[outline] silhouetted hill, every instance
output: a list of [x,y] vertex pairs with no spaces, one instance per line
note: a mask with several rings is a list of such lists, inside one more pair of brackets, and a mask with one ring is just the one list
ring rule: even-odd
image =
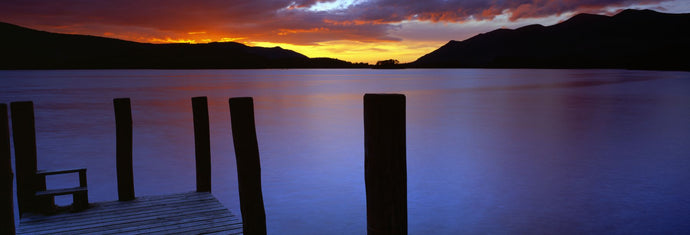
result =
[[109,38],[82,35],[60,34],[34,30],[10,24],[0,22],[0,69],[109,69],[132,68],[177,69],[195,69],[228,68],[233,69],[256,68],[334,68],[367,67],[366,65],[349,63],[341,60],[320,58],[312,59],[293,51],[279,48],[250,47],[239,43],[231,42],[200,44],[160,44],[140,43]]
[[479,35],[463,41],[453,41],[407,65],[409,67],[423,67],[434,68],[443,67],[464,68],[468,67],[479,68],[618,68],[672,70],[690,70],[690,14],[669,14],[646,10],[625,10],[614,16],[607,16],[587,14],[580,14],[553,26],[531,25],[512,30],[500,29]]

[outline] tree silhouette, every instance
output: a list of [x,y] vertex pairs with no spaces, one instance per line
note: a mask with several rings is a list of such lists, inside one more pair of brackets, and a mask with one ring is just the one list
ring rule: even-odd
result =
[[380,67],[384,67],[391,66],[399,64],[399,61],[394,59],[387,59],[389,60],[378,61],[376,64],[376,66]]

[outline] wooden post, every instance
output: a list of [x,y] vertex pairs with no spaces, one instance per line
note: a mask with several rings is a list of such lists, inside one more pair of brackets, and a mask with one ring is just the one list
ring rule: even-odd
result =
[[192,101],[194,128],[195,145],[196,167],[196,178],[197,192],[211,192],[211,167],[210,144],[209,117],[208,111],[207,98],[205,97],[193,97]]
[[5,177],[0,182],[2,185],[0,188],[4,192],[0,194],[0,203],[2,203],[2,208],[0,212],[0,234],[15,234],[14,210],[13,195],[13,175],[11,165],[11,155],[9,129],[8,110],[6,104],[0,104],[0,172],[1,170],[0,176]]
[[364,101],[365,167],[365,176],[367,211],[367,228],[368,234],[407,234],[407,193],[406,170],[406,153],[405,96],[401,94],[365,94]]
[[25,212],[35,212],[43,210],[49,210],[53,205],[53,198],[47,198],[39,199],[34,194],[40,190],[45,190],[45,182],[36,174],[37,170],[37,160],[33,106],[33,102],[28,101],[22,102],[14,102],[10,104],[15,154],[15,166],[17,182],[17,188],[19,212],[20,216]]
[[116,164],[117,172],[118,194],[118,199],[121,201],[133,200],[135,198],[133,177],[132,154],[132,120],[130,98],[118,98],[114,100],[115,117],[116,121]]
[[[85,209],[89,207],[88,198],[88,193],[89,192],[85,191],[84,192],[76,193],[73,196],[73,204],[76,210],[81,210]],[[86,169],[82,169],[84,170],[78,172],[79,180],[79,187],[87,187]]]
[[229,103],[231,118],[232,133],[236,157],[238,176],[238,184],[240,200],[240,204],[243,223],[243,233],[249,235],[262,234],[266,234],[266,230],[265,213],[262,194],[261,183],[261,174],[259,153],[254,118],[253,101],[251,97],[229,98]]

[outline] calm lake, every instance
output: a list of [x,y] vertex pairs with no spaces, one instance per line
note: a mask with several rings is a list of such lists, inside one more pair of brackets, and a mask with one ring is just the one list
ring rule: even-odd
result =
[[[366,70],[93,70],[71,71],[0,71],[0,103],[30,100],[35,104],[39,169],[88,167],[89,197],[92,202],[117,200],[115,169],[115,125],[112,98],[131,97],[134,127],[134,175],[136,196],[195,191],[194,137],[190,97],[208,96],[211,132],[213,195],[239,216],[237,179],[228,105],[228,97],[254,96],[257,133],[261,157],[264,200],[269,234],[366,234],[362,98],[365,93],[404,93],[407,98],[407,140],[408,214],[410,234],[690,234],[687,216],[690,212],[690,72],[672,72],[612,70],[492,70],[476,69]],[[74,185],[77,177],[56,177],[47,182],[49,189]]]

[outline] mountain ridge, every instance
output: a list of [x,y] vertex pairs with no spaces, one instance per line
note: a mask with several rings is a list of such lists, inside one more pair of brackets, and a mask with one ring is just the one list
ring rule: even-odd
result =
[[416,68],[611,68],[677,70],[690,70],[690,60],[685,59],[690,52],[690,14],[675,14],[661,13],[650,10],[633,10],[627,9],[613,16],[608,16],[583,13],[557,24],[549,26],[530,25],[514,29],[499,29],[477,35],[463,41],[452,40],[434,51],[404,66]]
[[0,57],[0,69],[250,69],[273,68],[353,68],[366,66],[329,58],[310,58],[294,51],[280,48],[252,47],[237,42],[216,42],[200,44],[171,43],[163,44],[142,43],[98,36],[54,33],[27,28],[7,23],[0,22],[0,49],[3,53]]

